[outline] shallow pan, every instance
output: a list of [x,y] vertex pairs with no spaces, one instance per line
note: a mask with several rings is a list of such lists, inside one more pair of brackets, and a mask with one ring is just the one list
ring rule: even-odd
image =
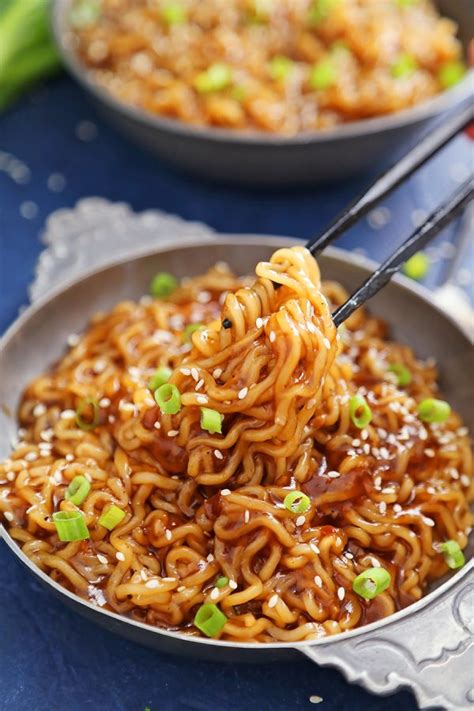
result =
[[[470,708],[473,659],[473,648],[469,628],[473,605],[472,561],[418,602],[386,619],[335,637],[300,643],[241,644],[190,637],[183,633],[170,632],[131,620],[95,606],[67,591],[35,566],[21,551],[1,525],[0,533],[8,547],[54,594],[87,618],[123,636],[156,649],[222,661],[260,661],[304,654],[318,664],[336,666],[350,679],[377,693],[389,693],[404,685],[412,688],[421,707],[436,706],[459,710]],[[7,456],[16,429],[15,416],[21,392],[29,380],[46,369],[60,357],[69,332],[83,330],[94,311],[108,309],[121,299],[140,298],[154,273],[161,269],[183,276],[199,273],[223,258],[240,274],[252,273],[257,261],[267,258],[274,249],[290,241],[272,237],[215,236],[206,238],[186,238],[177,246],[142,250],[136,257],[112,261],[110,266],[91,272],[62,286],[37,301],[9,329],[0,344],[0,457]],[[441,365],[442,390],[467,421],[473,420],[471,346],[466,335],[456,323],[431,303],[429,292],[400,278],[395,280],[373,299],[372,309],[393,325],[393,336],[413,346],[418,355],[435,357]],[[336,279],[352,290],[373,268],[373,263],[332,248],[320,260],[324,278]]]
[[[93,98],[104,117],[125,134],[152,152],[172,164],[202,177],[239,183],[286,186],[300,183],[331,181],[344,178],[378,164],[396,152],[434,118],[445,111],[456,107],[472,93],[473,80],[472,73],[454,88],[412,108],[384,117],[354,122],[331,130],[307,133],[294,137],[284,137],[261,132],[247,133],[216,128],[201,128],[155,115],[119,101],[94,82],[71,49],[71,33],[68,26],[69,9],[73,0],[54,0],[52,19],[53,31],[57,45],[67,68]],[[437,0],[435,4],[443,15],[453,18],[459,25],[461,38],[467,57],[468,44],[474,33],[474,9],[471,0]]]

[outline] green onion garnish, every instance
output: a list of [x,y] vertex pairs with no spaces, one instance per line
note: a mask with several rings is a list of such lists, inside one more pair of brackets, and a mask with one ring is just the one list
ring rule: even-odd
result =
[[379,568],[370,568],[361,573],[354,579],[352,587],[355,593],[367,600],[371,600],[384,591],[389,587],[391,580],[390,572],[380,566]]
[[178,413],[181,408],[181,398],[179,389],[173,384],[166,383],[162,385],[155,391],[154,396],[156,402],[163,414],[169,414],[173,415]]
[[230,84],[232,80],[232,72],[230,67],[223,63],[216,63],[211,65],[208,69],[200,73],[195,79],[194,86],[199,93],[209,93],[222,90]]
[[122,521],[126,514],[127,513],[114,504],[113,504],[103,513],[99,519],[99,524],[109,530],[112,530]]
[[89,532],[83,515],[81,511],[60,511],[53,513],[52,517],[57,531],[58,536],[61,541],[66,542],[85,540],[89,538]]
[[309,508],[311,503],[309,497],[301,491],[292,491],[286,495],[283,502],[286,509],[292,513],[300,514],[306,512]]
[[187,16],[186,10],[180,3],[176,2],[168,2],[162,7],[160,12],[161,18],[166,24],[170,26],[182,24],[186,22]]
[[78,506],[84,501],[90,491],[91,485],[89,481],[82,475],[77,475],[71,482],[68,487],[65,495],[65,499]]
[[309,11],[307,18],[308,23],[312,25],[316,25],[323,21],[327,19],[336,5],[341,1],[339,0],[313,0],[312,4]]
[[441,85],[445,89],[450,88],[456,84],[462,79],[466,72],[466,66],[460,61],[451,61],[444,64],[440,69],[438,73],[438,79]]
[[465,557],[459,545],[456,541],[452,540],[447,541],[442,543],[439,546],[440,551],[443,553],[445,560],[449,568],[454,569],[460,568],[464,565],[465,561]]
[[[95,398],[84,398],[79,403],[76,409],[76,422],[80,429],[87,431],[93,430],[99,424],[100,414],[100,409],[99,404]],[[85,412],[90,409],[92,407],[92,418],[84,419]]]
[[150,291],[153,296],[157,298],[163,298],[169,296],[178,286],[178,281],[173,275],[165,272],[161,272],[154,277],[150,285]]
[[393,363],[389,366],[388,370],[396,375],[397,381],[398,386],[403,387],[408,386],[412,380],[412,376],[410,370],[405,366],[401,363]]
[[172,374],[172,370],[165,366],[160,366],[155,372],[148,382],[148,388],[153,391],[154,391],[164,384],[167,383]]
[[226,586],[229,582],[229,578],[224,576],[219,578],[218,578],[214,586],[220,589]]
[[209,408],[201,407],[201,414],[200,425],[202,429],[207,431],[211,434],[217,433],[222,434],[222,427],[223,415],[217,411]]
[[419,403],[418,408],[418,415],[421,420],[428,423],[440,423],[444,422],[449,418],[451,411],[450,405],[445,401],[433,398],[428,398]]
[[428,272],[430,267],[430,258],[423,252],[418,252],[406,261],[403,267],[403,273],[410,278],[417,281],[422,280]]
[[194,619],[194,625],[204,634],[209,637],[215,637],[219,635],[228,619],[215,604],[204,604],[198,610]]
[[99,18],[101,13],[100,0],[80,0],[74,4],[69,15],[69,20],[71,25],[76,28],[79,29],[85,28],[95,24]]
[[277,81],[284,81],[288,76],[292,70],[294,66],[294,62],[287,57],[283,56],[276,56],[269,62],[269,68],[270,74],[273,79]]
[[396,0],[396,4],[401,7],[408,7],[418,2],[418,0]]
[[184,328],[183,335],[183,341],[187,342],[191,341],[191,338],[193,334],[197,331],[201,330],[204,328],[203,324],[199,323],[191,323],[193,324],[189,324]]
[[331,57],[327,57],[314,64],[310,73],[309,82],[312,89],[319,90],[323,90],[329,88],[336,82],[337,76],[337,71],[334,63]]
[[349,405],[350,416],[353,423],[357,428],[362,429],[366,427],[372,420],[372,413],[371,409],[363,396],[359,395],[351,397]]
[[402,78],[406,78],[410,76],[415,72],[417,68],[417,64],[415,58],[410,55],[405,53],[398,56],[394,63],[392,64],[391,69],[391,73],[394,78],[398,79]]

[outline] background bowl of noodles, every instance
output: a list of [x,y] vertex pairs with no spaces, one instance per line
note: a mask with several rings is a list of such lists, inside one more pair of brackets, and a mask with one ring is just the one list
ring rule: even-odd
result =
[[[201,177],[237,183],[280,186],[338,180],[378,165],[400,153],[400,149],[437,116],[460,105],[472,92],[472,72],[452,88],[408,108],[370,118],[359,119],[320,130],[310,130],[290,135],[254,130],[247,131],[189,123],[145,110],[134,102],[120,99],[100,84],[77,56],[69,22],[73,0],[56,0],[53,5],[53,29],[57,45],[67,68],[90,95],[103,115],[124,134],[171,164]],[[435,5],[443,16],[453,19],[459,25],[459,35],[467,62],[468,46],[474,32],[474,14],[469,0],[436,0]]]
[[[337,635],[299,642],[218,641],[201,638],[177,631],[164,629],[121,615],[74,594],[45,573],[28,558],[4,528],[0,527],[2,537],[15,556],[57,596],[84,616],[116,633],[156,649],[217,660],[242,660],[283,659],[300,651],[318,663],[336,665],[350,678],[379,693],[396,689],[402,684],[412,685],[422,706],[447,698],[455,701],[455,708],[464,708],[471,667],[461,653],[469,649],[469,608],[471,561],[453,575],[442,578],[418,601],[388,617]],[[71,331],[81,332],[94,312],[107,310],[123,299],[139,299],[146,291],[150,280],[157,271],[166,271],[182,277],[200,274],[220,260],[226,260],[238,275],[250,274],[258,261],[267,259],[275,248],[288,245],[289,239],[243,236],[219,236],[201,241],[197,238],[185,238],[178,247],[142,251],[137,257],[119,260],[66,284],[36,302],[12,326],[2,341],[0,364],[3,377],[0,383],[1,420],[0,435],[0,456],[7,457],[17,428],[15,415],[23,389],[34,376],[46,370],[60,358]],[[411,346],[419,357],[435,357],[439,364],[442,392],[469,425],[473,425],[471,349],[468,337],[454,321],[430,302],[430,293],[400,277],[395,279],[373,299],[370,309],[389,323],[394,338]],[[319,261],[324,279],[334,279],[352,291],[374,268],[370,261],[329,248]],[[447,691],[439,671],[439,661],[454,680]],[[472,552],[472,538],[466,554]]]

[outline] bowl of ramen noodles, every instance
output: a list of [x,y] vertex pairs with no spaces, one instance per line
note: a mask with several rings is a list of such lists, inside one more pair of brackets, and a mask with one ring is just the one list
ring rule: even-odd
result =
[[206,177],[242,182],[273,184],[332,179],[345,176],[386,157],[430,118],[455,105],[468,94],[467,45],[474,32],[474,11],[469,0],[438,2],[428,0],[219,0],[62,0],[55,3],[54,25],[57,41],[67,65],[118,127],[170,162]]
[[[95,271],[39,300],[20,317],[3,339],[1,353],[0,516],[3,540],[31,572],[82,614],[116,632],[156,648],[222,660],[281,658],[299,652],[320,663],[338,665],[350,677],[379,692],[411,684],[421,703],[448,700],[453,708],[464,708],[471,668],[467,660],[469,633],[473,467],[469,429],[472,419],[472,350],[468,338],[450,317],[436,308],[425,291],[398,278],[336,330],[331,313],[372,269],[372,264],[331,248],[317,263],[300,243],[279,238],[221,237],[199,242],[196,238]],[[454,680],[448,687],[439,671],[439,659]]]

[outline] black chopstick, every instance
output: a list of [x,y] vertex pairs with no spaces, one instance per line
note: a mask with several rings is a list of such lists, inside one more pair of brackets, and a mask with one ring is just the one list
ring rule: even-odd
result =
[[306,246],[315,258],[324,249],[371,209],[376,203],[390,192],[422,165],[455,136],[460,131],[464,129],[474,118],[474,109],[470,104],[467,108],[450,118],[428,135],[386,172],[381,175],[370,188],[346,208],[322,234],[309,241]]
[[429,216],[427,220],[371,275],[351,297],[334,312],[333,319],[336,326],[344,322],[349,316],[382,288],[401,267],[403,263],[421,249],[450,222],[453,218],[474,197],[474,179],[469,179],[443,204]]

